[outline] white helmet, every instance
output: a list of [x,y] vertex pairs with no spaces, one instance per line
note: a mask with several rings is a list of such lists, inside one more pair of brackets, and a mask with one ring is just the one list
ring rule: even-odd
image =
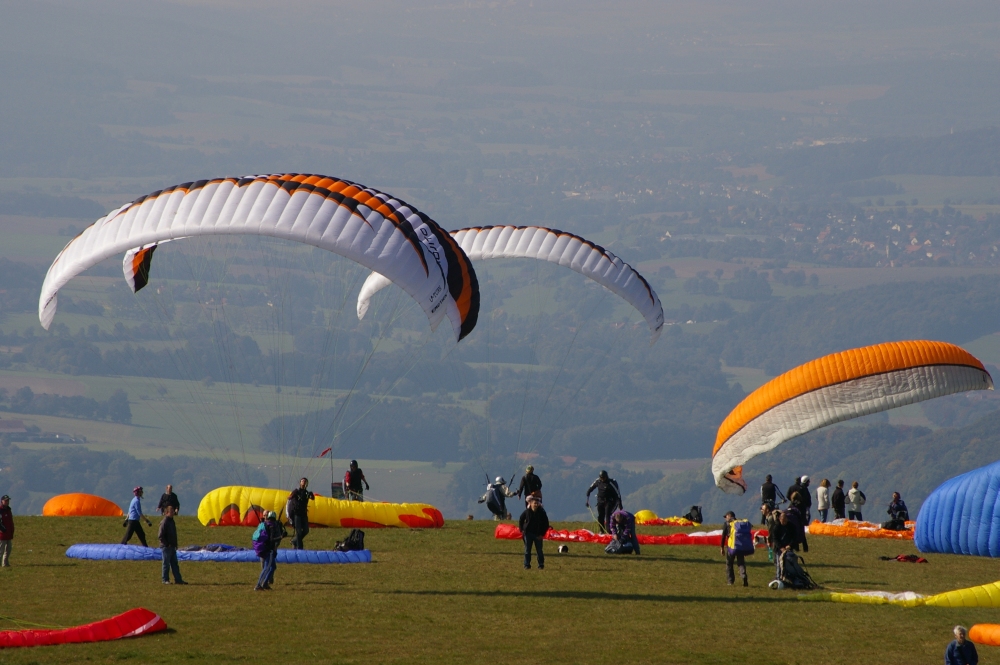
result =
[[494,483],[499,485],[504,483],[504,478],[499,476],[495,479]]

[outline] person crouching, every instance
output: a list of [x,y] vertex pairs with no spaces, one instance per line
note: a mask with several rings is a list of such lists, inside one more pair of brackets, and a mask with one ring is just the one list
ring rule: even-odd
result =
[[521,515],[519,519],[519,525],[525,545],[524,564],[524,570],[531,569],[531,557],[532,543],[536,548],[538,566],[540,570],[544,568],[543,539],[550,527],[548,517],[539,498],[533,495],[528,497],[528,507]]

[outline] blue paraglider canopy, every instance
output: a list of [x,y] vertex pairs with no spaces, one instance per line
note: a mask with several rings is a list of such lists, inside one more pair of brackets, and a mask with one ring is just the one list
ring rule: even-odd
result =
[[948,553],[992,557],[1000,557],[1000,461],[949,479],[932,492],[922,505],[917,519],[914,540],[916,547],[922,552]]
[[[100,560],[158,561],[162,559],[161,549],[134,545],[108,544],[74,544],[67,549],[66,556],[70,558]],[[278,549],[277,562],[281,564],[294,564],[299,563],[322,564],[371,563],[371,550],[350,551]],[[180,549],[176,552],[179,561],[190,561],[242,562],[247,563],[260,561],[253,550],[233,547],[215,545],[200,549]]]

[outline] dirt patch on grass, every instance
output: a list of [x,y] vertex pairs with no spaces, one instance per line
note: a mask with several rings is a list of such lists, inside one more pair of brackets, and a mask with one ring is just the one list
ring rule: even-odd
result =
[[66,396],[84,396],[87,391],[87,386],[81,382],[70,379],[34,377],[8,376],[0,375],[0,389],[4,389],[11,393],[26,386],[30,388],[33,392]]

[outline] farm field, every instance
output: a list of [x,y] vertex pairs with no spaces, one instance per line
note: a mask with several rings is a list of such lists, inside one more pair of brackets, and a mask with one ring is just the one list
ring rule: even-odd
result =
[[[159,562],[97,562],[66,559],[65,548],[75,542],[115,542],[121,535],[120,521],[108,518],[19,518],[12,568],[0,571],[4,602],[2,628],[16,628],[11,619],[48,625],[71,625],[101,619],[141,605],[163,616],[170,632],[120,642],[4,651],[0,663],[131,662],[260,662],[262,652],[276,662],[394,663],[481,663],[526,644],[534,645],[532,659],[538,662],[599,662],[617,659],[640,663],[893,663],[940,662],[952,625],[997,621],[997,610],[893,607],[800,602],[794,592],[766,589],[772,570],[761,552],[749,562],[750,589],[726,586],[723,561],[715,548],[691,546],[645,546],[642,556],[609,557],[598,545],[571,544],[569,554],[559,556],[548,542],[546,570],[521,570],[521,542],[493,539],[494,522],[447,522],[442,530],[367,530],[366,545],[374,552],[372,565],[328,566],[279,566],[272,593],[253,593],[257,564],[181,563],[189,587],[161,586]],[[806,562],[814,578],[829,590],[868,589],[932,593],[994,581],[996,562],[972,557],[929,555],[929,564],[882,562],[877,557],[915,552],[911,543],[814,537]],[[182,543],[224,542],[247,547],[250,528],[206,529],[190,517],[181,517],[178,529]],[[314,529],[306,541],[310,548],[327,548],[346,535],[343,529]],[[1000,650],[980,646],[980,663],[1000,663]],[[777,628],[792,639],[762,639]],[[685,529],[647,528],[646,533],[669,533]],[[583,524],[565,523],[556,528],[581,528]]]

